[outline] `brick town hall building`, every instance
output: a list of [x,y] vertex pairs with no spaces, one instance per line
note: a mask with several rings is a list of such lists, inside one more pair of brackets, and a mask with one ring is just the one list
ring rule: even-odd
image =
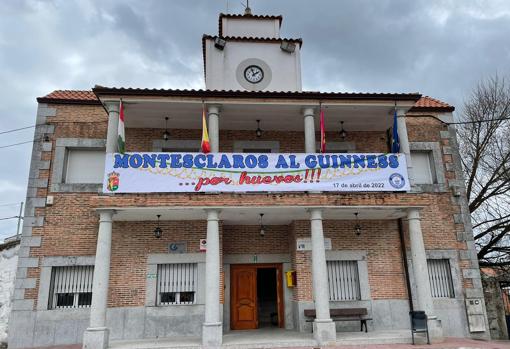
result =
[[[95,86],[91,91],[54,91],[39,99],[22,238],[9,333],[9,348],[83,343],[84,348],[105,348],[116,340],[167,341],[192,339],[206,347],[219,347],[233,333],[249,336],[272,326],[275,335],[289,331],[313,344],[339,343],[353,333],[361,337],[400,331],[410,341],[410,310],[425,310],[432,340],[439,341],[445,336],[488,338],[488,328],[455,131],[451,123],[453,106],[417,93],[334,93],[302,91],[300,55],[302,40],[280,38],[281,16],[220,14],[218,35],[202,37],[206,90],[151,89]],[[333,309],[366,309],[368,333],[360,332],[360,320],[334,322]],[[201,153],[202,110],[206,111],[211,153]],[[126,154],[118,154],[119,113],[124,115]],[[321,154],[321,116],[324,112],[326,153]],[[393,127],[399,132],[400,152],[392,152]],[[315,309],[315,317],[304,311]]]

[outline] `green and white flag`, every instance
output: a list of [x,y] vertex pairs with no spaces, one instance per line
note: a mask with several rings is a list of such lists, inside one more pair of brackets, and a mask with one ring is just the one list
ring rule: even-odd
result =
[[125,135],[124,114],[124,109],[123,105],[122,100],[120,100],[119,113],[118,134],[118,152],[124,154],[125,152]]

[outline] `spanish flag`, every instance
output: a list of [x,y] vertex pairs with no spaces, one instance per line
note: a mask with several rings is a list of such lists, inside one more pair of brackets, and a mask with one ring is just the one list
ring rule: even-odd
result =
[[326,140],[325,129],[324,112],[322,108],[320,110],[320,151],[321,153],[325,153],[326,151]]
[[208,133],[207,129],[206,116],[205,106],[203,107],[202,120],[202,128],[203,126],[202,134],[201,149],[202,153],[209,153],[211,150]]

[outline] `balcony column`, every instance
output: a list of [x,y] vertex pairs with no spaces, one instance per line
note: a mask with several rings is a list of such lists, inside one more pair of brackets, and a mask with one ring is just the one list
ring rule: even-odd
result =
[[205,272],[206,276],[205,287],[206,291],[205,304],[205,322],[203,323],[202,342],[204,348],[220,348],[222,341],[222,325],[220,311],[220,254],[219,231],[219,210],[213,209],[207,209],[207,240],[206,261]]
[[106,152],[109,153],[113,153],[117,152],[118,134],[119,112],[119,102],[109,102],[105,104],[108,111],[108,122],[107,131]]
[[412,163],[411,155],[410,146],[408,138],[408,134],[406,124],[405,110],[401,109],[397,109],[397,129],[399,138],[400,146],[400,152],[405,154],[408,174],[410,183],[410,185],[414,185],[414,179]]
[[437,341],[443,338],[441,322],[434,314],[434,307],[429,279],[426,253],[421,229],[420,214],[418,209],[409,209],[407,213],[407,218],[409,226],[409,236],[414,280],[416,293],[415,297],[416,301],[416,310],[425,311],[429,319],[429,330],[431,338]]
[[305,148],[305,153],[315,153],[316,151],[315,129],[314,118],[314,108],[308,107],[303,109],[304,123]]
[[213,154],[219,152],[219,119],[220,107],[216,105],[212,105],[208,107],[208,122],[211,151]]
[[92,295],[92,299],[90,313],[90,323],[84,334],[83,345],[83,349],[104,349],[108,347],[109,339],[109,330],[106,326],[106,319],[110,266],[111,246],[113,210],[102,210],[98,212],[100,216],[93,278]]
[[322,219],[322,209],[310,209],[311,231],[312,253],[312,270],[313,292],[315,305],[316,317],[313,323],[313,329],[314,337],[320,346],[336,341],[336,331],[335,324],[330,317],[328,282],[327,270],[324,241]]

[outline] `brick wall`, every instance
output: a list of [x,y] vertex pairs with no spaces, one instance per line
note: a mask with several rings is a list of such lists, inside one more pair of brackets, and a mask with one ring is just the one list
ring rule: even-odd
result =
[[[92,193],[62,193],[48,192],[52,169],[53,151],[57,138],[106,138],[106,112],[100,106],[54,105],[56,113],[47,117],[47,121],[55,125],[54,132],[47,132],[50,141],[45,143],[40,154],[40,160],[49,164],[40,167],[34,178],[38,181],[32,191],[35,198],[44,200],[48,194],[54,195],[54,205],[48,206],[40,205],[34,208],[34,216],[44,217],[44,225],[33,224],[30,231],[33,237],[42,237],[39,245],[33,244],[25,256],[32,258],[63,255],[95,255],[98,218],[92,209],[101,207],[206,206],[232,205],[247,206],[267,205],[296,206],[323,205],[339,206],[408,205],[423,206],[422,227],[426,249],[458,249],[460,254],[460,267],[466,269],[474,267],[467,253],[469,239],[462,237],[467,228],[460,219],[461,203],[453,198],[450,190],[441,193],[403,194],[390,193],[322,194],[297,193],[222,194],[214,195],[192,194],[150,194],[105,196]],[[205,221],[188,221],[184,222],[161,222],[165,232],[161,240],[155,240],[151,233],[155,222],[118,222],[114,223],[110,296],[110,306],[143,305],[145,295],[146,253],[164,252],[169,241],[188,241],[190,251],[198,248],[198,240],[205,236]],[[352,231],[352,222],[324,222],[325,236],[332,239],[334,249],[368,250],[371,292],[374,299],[407,298],[404,280],[396,220],[382,221],[363,221],[363,234],[357,238]],[[286,253],[290,251],[293,265],[298,273],[298,286],[294,292],[294,300],[311,300],[310,252],[295,252],[295,238],[309,236],[309,220],[292,222],[289,226],[269,226],[265,238],[258,236],[258,226],[224,226],[223,253]],[[439,142],[442,150],[446,177],[452,180],[460,180],[454,168],[454,156],[450,148],[454,145],[445,128],[439,121],[429,117],[412,117],[407,119],[410,142]],[[285,132],[265,131],[260,139],[256,138],[253,131],[220,131],[220,150],[232,152],[234,140],[247,140],[280,141],[280,152],[301,152],[304,148],[304,136],[302,132]],[[349,132],[346,141],[355,143],[358,152],[387,152],[387,137],[385,132]],[[126,129],[127,150],[152,151],[152,141],[161,138],[163,129]],[[26,277],[36,279],[36,286],[25,288],[24,299],[37,300],[39,267],[28,266]],[[200,139],[200,130],[170,130],[172,139]],[[337,132],[328,132],[328,142],[340,141]],[[473,287],[473,279],[464,277],[464,287]]]

